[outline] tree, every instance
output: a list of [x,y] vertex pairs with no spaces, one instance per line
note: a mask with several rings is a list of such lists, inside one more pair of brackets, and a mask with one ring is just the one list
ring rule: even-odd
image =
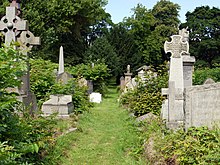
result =
[[[52,60],[54,62],[58,62],[58,54],[60,45],[64,46],[65,52],[66,62],[70,64],[75,64],[80,63],[84,60],[82,55],[88,47],[88,44],[86,40],[87,35],[90,33],[93,27],[103,21],[110,21],[110,15],[102,8],[107,4],[107,0],[64,0],[66,1],[58,0],[43,1],[41,0],[22,0],[21,7],[23,15],[23,18],[29,21],[29,29],[33,32],[35,36],[40,36],[42,43],[36,50],[33,54],[34,56]],[[4,11],[4,6],[1,6],[0,12]],[[8,0],[3,1],[9,4]]]
[[190,53],[194,56],[195,56],[197,60],[202,60],[207,62],[209,67],[213,67],[213,64],[218,60],[219,62],[220,38],[220,9],[215,7],[211,8],[208,6],[200,6],[202,7],[198,7],[192,12],[187,12],[186,14],[187,22],[181,25],[181,27],[188,27],[188,28],[190,32]]
[[166,55],[163,49],[164,42],[169,39],[170,36],[177,33],[177,29],[179,22],[178,16],[178,12],[180,8],[179,5],[166,0],[160,0],[153,8],[152,10],[147,10],[143,5],[139,4],[133,9],[134,13],[131,17],[125,19],[124,22],[127,25],[130,32],[134,37],[135,43],[142,55],[142,58],[147,65],[153,65],[157,66],[161,64],[166,60],[170,58]]
[[125,73],[126,69],[128,64],[131,65],[131,71],[133,72],[138,68],[144,64],[144,61],[139,50],[137,44],[136,46],[135,38],[133,34],[129,32],[129,30],[125,24],[124,23],[120,23],[113,26],[109,29],[109,33],[106,35],[108,40],[112,46],[114,46],[116,52],[119,59],[119,71],[118,78]]
[[85,57],[85,62],[88,63],[94,63],[95,65],[101,63],[102,63],[106,64],[111,71],[110,72],[113,76],[117,75],[119,71],[119,67],[118,69],[119,63],[119,59],[115,51],[115,49],[108,41],[106,37],[99,37],[101,38],[97,38],[90,47],[85,53],[84,55]]

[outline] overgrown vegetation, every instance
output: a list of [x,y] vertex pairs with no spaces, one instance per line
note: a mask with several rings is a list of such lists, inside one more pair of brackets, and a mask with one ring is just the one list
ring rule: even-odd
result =
[[151,112],[156,115],[159,115],[163,99],[161,95],[161,88],[167,87],[168,78],[167,65],[161,65],[161,66],[157,68],[157,72],[150,72],[146,73],[145,80],[144,82],[140,81],[137,83],[139,83],[137,87],[136,86],[134,90],[130,90],[126,93],[122,93],[120,100],[121,104],[129,109],[129,111],[134,113],[135,116],[140,116],[148,113]]
[[40,117],[36,117],[30,116],[28,109],[23,109],[21,103],[16,100],[17,93],[12,92],[8,92],[8,88],[17,88],[21,83],[20,78],[26,70],[26,63],[21,55],[12,48],[8,47],[9,48],[0,48],[0,75],[1,79],[0,94],[0,164],[18,164],[36,162],[37,159],[40,159],[40,155],[43,151],[47,150],[48,145],[53,142],[53,128],[55,125],[55,120],[52,118],[45,119]]
[[92,64],[83,64],[77,65],[73,67],[69,68],[69,72],[76,78],[81,79],[79,78],[84,78],[87,80],[92,80],[93,84],[93,89],[95,92],[99,92],[104,95],[106,93],[107,87],[106,85],[107,81],[110,77],[111,76],[109,72],[110,72],[110,69],[105,64],[101,63],[97,63],[92,66]]
[[145,149],[144,153],[146,157],[147,161],[148,161],[152,164],[158,163],[161,164],[218,164],[220,161],[220,132],[218,128],[211,130],[206,127],[201,127],[197,128],[191,127],[187,131],[179,130],[175,132],[167,129],[162,121],[158,118],[159,119],[149,120],[142,124],[143,133],[143,137],[145,140]]
[[220,82],[220,68],[211,68],[213,69],[208,68],[204,68],[202,69],[198,69],[194,72],[193,79],[193,84],[196,85],[200,85],[204,83],[206,79],[210,78],[214,80],[216,82]]

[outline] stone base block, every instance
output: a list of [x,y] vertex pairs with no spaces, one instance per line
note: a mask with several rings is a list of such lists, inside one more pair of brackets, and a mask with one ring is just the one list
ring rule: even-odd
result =
[[72,113],[73,110],[72,97],[71,95],[51,95],[49,100],[43,103],[42,107],[42,111],[44,116],[48,116],[54,113],[57,113],[58,115],[59,116],[68,117],[70,113]]

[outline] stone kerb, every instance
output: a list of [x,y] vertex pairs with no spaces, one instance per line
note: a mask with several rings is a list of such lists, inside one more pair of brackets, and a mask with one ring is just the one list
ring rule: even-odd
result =
[[207,84],[189,87],[185,89],[184,95],[185,105],[184,103],[185,115],[185,128],[187,129],[192,126],[198,127],[203,126],[207,126],[211,128],[217,124],[219,127],[220,123],[220,83],[215,83],[213,84]]

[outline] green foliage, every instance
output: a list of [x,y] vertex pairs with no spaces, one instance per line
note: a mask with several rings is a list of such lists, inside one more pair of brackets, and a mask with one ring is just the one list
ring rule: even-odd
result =
[[101,38],[97,38],[85,53],[85,55],[84,53],[86,63],[92,63],[92,61],[95,65],[101,63],[106,64],[110,70],[109,73],[113,75],[114,76],[118,75],[119,69],[119,59],[116,53],[114,48],[108,41],[106,37],[99,37]]
[[220,77],[219,72],[220,74],[220,68],[216,68],[210,69],[211,68],[207,68],[203,69],[199,69],[194,72],[193,77],[193,84],[196,85],[200,85],[204,83],[206,79],[210,78],[214,80],[216,82],[220,82]]
[[[157,1],[157,4],[151,10],[147,10],[143,5],[139,4],[133,9],[134,13],[131,17],[125,18],[123,23],[127,26],[127,31],[133,35],[135,44],[141,54],[142,60],[143,58],[147,65],[151,65],[158,66],[165,61],[169,59],[168,55],[164,53],[163,46],[165,41],[169,39],[170,36],[177,33],[177,28],[179,23],[178,14],[180,7],[179,5],[169,1],[165,0]],[[135,54],[140,56],[139,52]]]
[[196,128],[192,127],[187,130],[187,132],[181,131],[181,130],[174,133],[170,133],[162,140],[159,142],[158,140],[158,146],[160,146],[160,150],[166,160],[171,159],[176,159],[179,164],[218,164],[220,161],[220,138],[219,129],[209,130],[208,128],[204,127]]
[[114,46],[116,52],[119,59],[118,67],[119,69],[119,75],[123,75],[125,72],[128,64],[130,64],[131,68],[131,72],[133,72],[141,66],[145,64],[138,47],[136,46],[135,41],[135,36],[129,32],[127,26],[122,23],[119,23],[110,28],[109,32],[106,36],[111,45]]
[[94,91],[101,92],[99,93],[105,94],[106,90],[106,79],[110,77],[108,66],[104,64],[100,63],[99,64],[95,64],[93,68],[91,64],[81,64],[70,68],[70,72],[75,78],[79,78],[83,77],[87,80],[91,80],[93,81],[93,85]]
[[150,119],[143,123],[142,123],[141,127],[143,132],[142,137],[145,143],[145,152],[144,152],[148,162],[151,164],[182,164],[180,165],[187,164],[218,164],[220,160],[220,132],[219,128],[215,128],[211,130],[206,127],[201,127],[197,128],[193,127],[189,128],[187,131],[179,130],[175,132],[167,129],[163,121],[158,118]]
[[31,89],[36,96],[38,102],[42,102],[46,100],[48,97],[48,96],[52,89],[51,89],[54,84],[55,84],[56,76],[54,70],[58,68],[58,65],[49,61],[44,60],[40,59],[31,59],[30,62],[30,68],[31,66],[30,75],[30,79]]
[[81,87],[78,82],[80,81],[77,79],[70,79],[67,84],[56,83],[51,87],[51,91],[50,94],[54,94],[55,95],[59,94],[66,95],[64,94],[71,95],[72,95],[72,102],[74,106],[74,113],[76,114],[81,113],[85,111],[88,111],[89,109],[92,105],[89,101],[87,91],[88,90],[87,87]]
[[53,132],[53,127],[55,123],[53,119],[35,118],[29,115],[29,110],[27,110],[28,113],[21,108],[19,103],[16,99],[16,94],[12,92],[8,93],[6,88],[15,88],[19,86],[21,82],[20,79],[26,69],[26,60],[25,62],[22,55],[21,55],[11,47],[0,48],[0,75],[1,79],[0,94],[0,164],[12,164],[33,163],[40,158],[38,154],[48,146],[48,142],[54,138],[52,138]]
[[139,82],[139,85],[133,90],[131,90],[124,94],[122,94],[120,101],[122,105],[126,106],[130,111],[134,113],[135,116],[140,116],[148,113],[151,112],[154,114],[159,115],[163,99],[162,95],[161,94],[161,88],[167,87],[168,77],[166,65],[161,65],[160,68],[156,68],[158,69],[157,73],[152,72],[148,72],[145,77],[146,78],[145,82]]
[[39,104],[40,104],[47,100],[50,94],[65,94],[72,95],[74,109],[76,113],[80,113],[87,110],[91,105],[88,100],[87,91],[87,89],[79,86],[78,83],[78,79],[72,79],[66,84],[65,85],[60,83],[61,82],[56,82],[56,74],[54,71],[58,66],[58,65],[49,61],[44,60],[40,59],[33,59],[30,61],[31,67],[31,72],[30,70],[31,78],[31,89],[35,94],[38,100]]
[[63,45],[65,50],[65,56],[67,63],[72,64],[79,64],[84,60],[82,55],[89,45],[86,41],[87,36],[92,32],[94,26],[98,24],[103,21],[110,22],[110,15],[102,8],[107,4],[107,0],[86,0],[82,1],[78,0],[68,0],[62,1],[58,0],[48,1],[34,0],[36,1],[22,0],[21,6],[23,13],[23,17],[30,22],[30,28],[35,35],[36,36],[41,36],[42,46],[37,48],[37,51],[33,55],[44,58],[44,59],[48,59],[54,62],[58,61],[58,53],[60,45]]
[[207,62],[208,62],[209,67],[212,67],[219,55],[220,37],[219,38],[220,31],[218,27],[220,26],[220,9],[215,7],[211,8],[208,6],[200,6],[202,7],[198,7],[192,12],[187,12],[186,14],[187,22],[181,25],[183,27],[188,27],[190,32],[190,51],[191,55],[195,56],[197,60],[203,60]]

